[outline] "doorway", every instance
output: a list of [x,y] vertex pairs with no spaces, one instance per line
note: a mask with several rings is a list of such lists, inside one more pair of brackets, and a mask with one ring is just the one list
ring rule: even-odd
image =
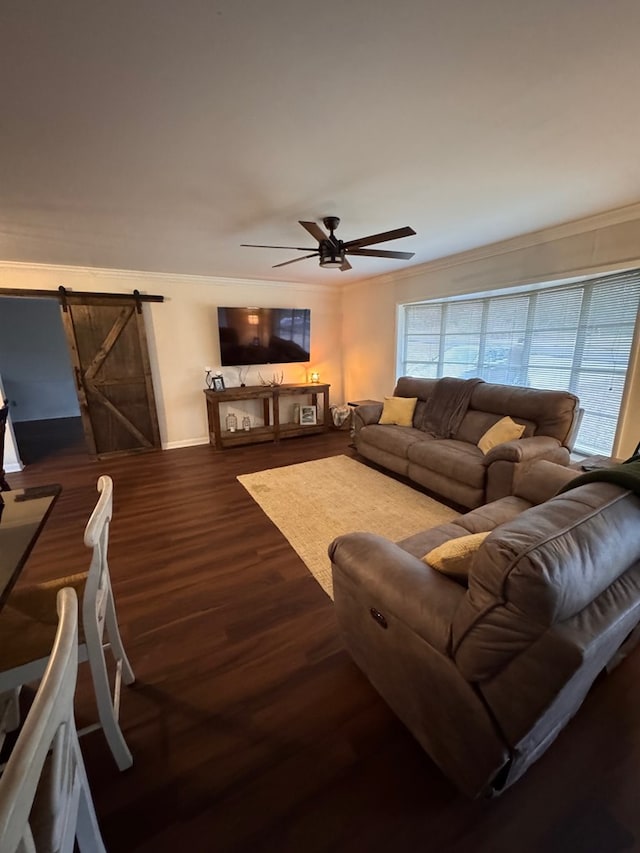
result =
[[[66,452],[76,444],[78,414],[84,437],[84,451],[97,460],[116,455],[160,450],[161,444],[142,302],[163,302],[163,296],[112,293],[72,292],[60,286],[57,291],[29,291],[30,295],[0,289],[0,378],[5,372],[5,388],[9,396],[10,408],[16,409],[15,423],[30,422],[28,427],[18,427],[20,452],[28,457],[42,452],[43,440],[48,453],[62,441]],[[25,321],[40,320],[40,326],[25,331]],[[30,308],[22,307],[25,299]]]
[[87,454],[72,366],[58,303],[50,299],[0,296],[0,372],[5,395],[10,405],[10,416],[20,459],[26,465],[57,455],[62,451]]

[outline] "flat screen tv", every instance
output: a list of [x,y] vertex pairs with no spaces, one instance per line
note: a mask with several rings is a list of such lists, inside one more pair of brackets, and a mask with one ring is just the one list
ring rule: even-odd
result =
[[221,366],[231,366],[309,362],[310,358],[310,309],[235,307],[218,307],[218,328],[220,344]]

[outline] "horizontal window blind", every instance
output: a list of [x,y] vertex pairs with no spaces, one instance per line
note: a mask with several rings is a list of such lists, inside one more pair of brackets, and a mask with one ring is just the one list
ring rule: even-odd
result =
[[577,395],[585,412],[575,449],[581,453],[610,455],[613,445],[640,302],[640,270],[569,284],[482,297],[442,299],[402,306],[400,374],[424,377],[450,376],[468,378],[478,376],[495,383],[568,390]]

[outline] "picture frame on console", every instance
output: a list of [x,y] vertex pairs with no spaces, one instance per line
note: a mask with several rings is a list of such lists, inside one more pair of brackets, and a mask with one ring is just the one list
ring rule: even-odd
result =
[[316,406],[312,405],[300,405],[300,425],[316,425],[317,419]]
[[212,389],[217,392],[225,390],[224,380],[222,376],[214,376],[212,382]]

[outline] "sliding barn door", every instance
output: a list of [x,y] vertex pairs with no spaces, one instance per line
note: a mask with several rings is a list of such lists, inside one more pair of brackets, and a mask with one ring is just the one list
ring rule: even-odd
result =
[[151,376],[143,315],[135,298],[108,298],[79,294],[66,294],[62,308],[63,323],[71,352],[83,425],[89,451],[100,458],[111,455],[160,449],[160,441],[156,408]]

